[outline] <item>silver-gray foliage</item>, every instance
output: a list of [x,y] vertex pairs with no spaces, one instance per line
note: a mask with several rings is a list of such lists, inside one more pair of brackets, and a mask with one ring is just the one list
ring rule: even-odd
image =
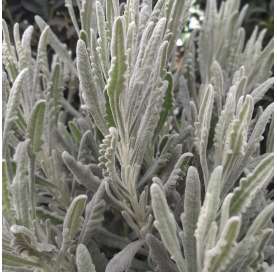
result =
[[[261,108],[261,102],[272,86],[273,39],[263,46],[265,31],[255,28],[250,38],[246,40],[242,25],[248,6],[240,9],[240,0],[227,0],[218,7],[215,0],[208,0],[204,20],[200,29],[193,31],[185,42],[185,53],[179,64],[175,65],[176,42],[190,13],[191,0],[160,0],[153,6],[152,0],[128,0],[123,5],[117,0],[66,0],[65,4],[77,35],[76,59],[41,17],[36,16],[35,20],[41,32],[36,53],[32,52],[31,43],[33,26],[29,26],[21,36],[18,23],[14,26],[12,38],[5,20],[3,24],[3,159],[2,163],[3,219],[3,271],[18,271],[121,272],[125,271],[190,272],[204,272],[271,271],[273,264],[273,214],[272,191],[269,187],[273,179],[273,103]],[[80,108],[73,102],[76,91],[80,98]],[[48,47],[54,51],[49,64]]]

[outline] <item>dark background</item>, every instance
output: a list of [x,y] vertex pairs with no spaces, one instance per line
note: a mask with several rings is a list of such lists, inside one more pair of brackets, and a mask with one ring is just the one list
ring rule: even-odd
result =
[[[34,16],[37,14],[47,21],[54,31],[59,37],[61,41],[66,43],[71,49],[74,49],[77,37],[68,14],[67,10],[64,5],[64,0],[3,0],[3,17],[7,22],[9,26],[15,25],[13,24],[19,21],[22,32],[29,24],[34,24]],[[244,26],[246,30],[248,37],[252,31],[254,26],[258,25],[262,28],[267,28],[268,30],[266,40],[270,39],[273,35],[273,4],[274,0],[242,0],[242,5],[249,4],[250,6]],[[205,9],[206,0],[197,0],[196,2],[200,5],[201,9]],[[222,0],[218,0],[218,5]],[[36,39],[34,39],[33,43],[36,43]],[[124,3],[124,0],[120,1]]]

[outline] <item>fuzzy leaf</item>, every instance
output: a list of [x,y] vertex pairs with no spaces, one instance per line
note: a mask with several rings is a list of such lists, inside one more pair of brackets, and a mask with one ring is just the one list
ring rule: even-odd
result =
[[166,200],[164,192],[158,184],[154,183],[151,187],[152,206],[155,217],[155,221],[154,224],[156,228],[159,232],[161,236],[163,242],[170,254],[172,259],[175,261],[180,272],[185,271],[185,262],[181,252],[181,249],[177,235],[177,224],[174,218],[174,216],[170,210]]
[[105,121],[100,108],[98,96],[97,89],[94,83],[93,75],[85,42],[83,40],[79,40],[77,44],[77,65],[78,73],[80,80],[81,89],[83,93],[85,102],[88,108],[91,113],[95,123],[99,130],[100,130],[104,136],[108,130],[105,125]]
[[47,48],[49,41],[49,26],[45,27],[40,36],[38,44],[37,54],[34,72],[33,82],[32,91],[34,92],[38,89],[40,89],[40,77],[42,80],[43,86],[43,90],[47,88],[47,82],[49,78],[49,68],[47,52]]
[[252,95],[255,104],[261,100],[269,89],[271,88],[274,82],[274,78],[270,78],[261,84],[251,92],[251,97]]
[[203,272],[221,272],[225,271],[229,261],[232,256],[233,256],[237,238],[239,233],[241,222],[240,218],[234,216],[229,219],[215,247],[206,252],[206,256],[205,258]]
[[106,90],[105,89],[104,95],[105,93],[106,105],[105,103],[106,107],[106,115],[105,117],[108,127],[114,127],[116,126],[115,123],[111,108],[110,102],[109,101],[109,97]]
[[223,165],[224,169],[223,178],[225,183],[224,186],[224,195],[228,191],[235,181],[229,178],[235,168],[234,166],[236,162],[240,158],[245,155],[245,150],[247,146],[247,132],[252,115],[254,107],[253,100],[251,96],[247,95],[239,111],[238,115],[230,124],[226,133],[227,133],[226,140],[223,153]]
[[77,144],[79,144],[81,139],[81,132],[74,122],[72,121],[71,120],[68,124],[70,131],[74,140]]
[[199,111],[198,117],[198,121],[195,125],[196,129],[196,136],[197,146],[200,158],[200,161],[204,177],[205,186],[207,187],[207,183],[210,175],[207,162],[207,149],[211,120],[214,101],[214,91],[212,85],[209,85],[205,90],[204,96],[203,96]]
[[121,93],[125,91],[126,85],[126,80],[127,66],[126,61],[127,61],[125,49],[125,41],[124,22],[122,17],[118,17],[114,23],[112,39],[111,44],[111,56],[112,58],[111,63],[111,67],[109,73],[109,77],[106,88],[109,99],[110,106],[113,116],[115,122],[119,129],[119,133],[123,133],[124,129],[122,111],[120,107],[121,103]]
[[205,196],[204,202],[201,208],[197,224],[197,229],[196,227],[195,235],[197,243],[197,250],[198,268],[199,270],[204,257],[205,247],[205,241],[210,227],[212,223],[216,217],[220,202],[220,192],[222,180],[222,173],[223,169],[222,166],[218,166],[213,171],[209,180],[208,187]]
[[49,91],[48,91],[46,99],[45,122],[44,130],[45,136],[45,142],[47,143],[49,152],[50,154],[52,150],[55,142],[53,138],[54,131],[57,129],[58,125],[58,118],[60,111],[60,106],[62,98],[61,81],[62,74],[61,65],[59,64],[55,64],[53,68],[52,75],[51,75]]
[[258,191],[265,187],[272,178],[273,176],[273,154],[270,154],[260,162],[254,170],[254,171],[245,177],[240,180],[240,185],[234,190],[233,194],[234,194],[230,208],[231,215],[239,214],[245,212],[251,203]]
[[137,241],[132,242],[126,246],[123,250],[116,254],[109,262],[106,268],[105,272],[122,272],[127,271],[130,267],[133,259],[135,255],[145,242],[141,240],[137,240]]
[[249,238],[251,235],[255,235],[259,234],[259,232],[267,226],[273,215],[274,207],[273,203],[271,203],[265,207],[259,214],[255,219],[249,228],[246,235],[245,239]]
[[64,219],[63,227],[63,231],[67,231],[68,229],[68,235],[69,239],[73,240],[75,236],[80,227],[81,223],[80,217],[81,217],[84,210],[87,197],[86,195],[79,195],[73,200],[68,209]]
[[274,116],[272,116],[272,118],[270,124],[268,133],[266,143],[266,153],[270,153],[273,152],[274,148]]
[[227,195],[224,200],[221,209],[220,221],[219,228],[219,234],[221,234],[222,233],[225,226],[227,222],[230,217],[230,207],[233,195],[232,193],[231,193]]
[[13,216],[12,215],[12,206],[10,192],[10,184],[9,184],[7,164],[6,161],[2,161],[2,198],[3,214],[7,221],[8,219],[8,221],[12,220]]
[[167,81],[163,81],[160,86],[157,86],[156,90],[152,92],[145,112],[140,123],[139,128],[136,134],[137,135],[136,139],[134,160],[137,164],[141,164],[146,151],[149,144],[150,144],[154,134],[155,129],[157,125],[159,118],[161,109],[161,105],[164,94],[167,88],[168,83]]
[[168,253],[163,245],[161,241],[158,240],[155,236],[151,234],[147,234],[146,237],[146,242],[149,247],[149,252],[150,256],[157,265],[160,272],[177,272],[176,268],[175,267],[169,257]]
[[232,86],[229,90],[224,107],[224,108],[219,117],[219,119],[215,128],[214,139],[214,144],[215,148],[214,157],[215,165],[217,165],[221,164],[222,160],[224,146],[224,142],[226,135],[227,128],[234,117],[236,106],[236,94],[237,90],[236,88]]
[[11,233],[13,234],[14,238],[12,241],[12,245],[13,245],[15,251],[20,253],[21,252],[25,251],[29,253],[29,255],[34,256],[40,256],[44,254],[42,253],[52,253],[56,251],[56,247],[53,245],[46,242],[41,243],[37,241],[37,238],[35,234],[29,229],[23,226],[19,225],[12,225],[10,229]]
[[168,72],[165,78],[168,82],[168,85],[167,90],[165,95],[161,113],[160,114],[160,119],[157,126],[156,131],[156,133],[161,130],[163,126],[166,121],[168,115],[172,109],[173,107],[173,79],[171,74],[169,73]]
[[35,218],[35,210],[36,202],[35,195],[36,191],[35,184],[35,162],[37,154],[40,150],[40,148],[42,144],[42,139],[44,120],[44,116],[46,104],[47,103],[43,100],[39,100],[35,105],[33,110],[32,110],[27,129],[27,136],[30,140],[29,147],[29,154],[30,158],[29,171],[30,175],[29,182],[29,190],[31,201],[31,205],[32,217]]
[[44,100],[39,100],[35,105],[30,117],[27,130],[27,135],[30,140],[30,145],[31,151],[33,155],[37,153],[40,149],[42,142],[41,138],[42,136],[44,120],[45,106],[46,104]]
[[9,252],[3,252],[3,265],[5,265],[15,267],[40,267],[39,263],[33,260],[29,260],[20,256],[15,255]]
[[274,104],[272,103],[269,105],[268,105],[261,115],[257,121],[255,126],[249,138],[248,143],[247,150],[252,151],[255,146],[263,139],[261,139],[264,132],[267,124],[270,120],[270,119],[273,115],[274,111]]
[[88,189],[94,192],[96,191],[100,183],[100,179],[92,173],[89,166],[85,165],[80,162],[75,160],[73,156],[71,156],[68,152],[64,151],[62,155],[64,162],[68,168],[72,173],[79,183],[86,187]]
[[104,214],[106,203],[104,200],[105,192],[105,185],[103,181],[98,188],[92,199],[87,205],[85,212],[85,220],[83,224],[81,232],[79,237],[79,241],[82,243],[87,244],[94,231],[99,227],[104,220]]
[[[66,46],[60,42],[58,38],[50,28],[49,29],[49,43],[54,50],[67,65],[68,65],[75,75],[77,75],[77,71],[75,66],[74,65]],[[47,24],[40,16],[36,15],[35,18],[35,20],[41,31],[42,33],[45,28],[49,27]]]
[[107,48],[108,44],[106,30],[106,24],[104,12],[103,7],[100,1],[96,1],[96,11],[97,25],[99,37],[99,44],[100,54],[101,58],[100,58],[102,66],[103,66],[102,69],[106,75],[106,73],[108,68],[108,55]]
[[89,252],[85,245],[81,244],[80,243],[77,247],[76,254],[76,261],[78,272],[96,272],[95,267],[93,263]]
[[17,146],[16,151],[14,158],[17,163],[16,170],[16,174],[12,184],[12,188],[13,204],[15,208],[16,218],[16,223],[24,226],[28,228],[31,224],[30,220],[30,215],[29,211],[30,203],[29,181],[28,168],[28,149],[29,141],[27,140],[22,142]]
[[82,29],[85,30],[86,33],[89,33],[91,28],[91,27],[95,28],[95,18],[96,16],[94,6],[95,8],[95,0],[83,0],[85,1],[81,1],[81,5],[80,12],[81,21]]
[[8,142],[8,138],[11,126],[15,120],[17,114],[17,110],[20,104],[20,95],[22,91],[24,85],[23,83],[26,79],[27,81],[28,69],[26,68],[20,72],[16,78],[11,89],[9,98],[6,110],[6,114],[4,126],[3,131],[3,150],[4,156],[5,158],[5,153],[7,148]]
[[184,250],[184,254],[186,262],[187,271],[197,271],[197,259],[196,240],[194,235],[196,228],[201,205],[201,192],[200,181],[197,169],[191,166],[188,170],[186,180],[186,185],[184,199],[184,212],[181,216],[182,226],[183,226],[184,238],[183,246]]

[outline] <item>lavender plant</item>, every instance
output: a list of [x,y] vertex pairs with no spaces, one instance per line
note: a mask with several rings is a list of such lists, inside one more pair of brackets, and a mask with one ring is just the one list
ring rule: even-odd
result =
[[[75,9],[71,0],[65,2],[77,35],[76,58],[58,38],[43,19],[36,15],[35,20],[41,32],[36,51],[31,48],[33,26],[29,26],[21,36],[18,23],[14,25],[12,40],[7,25],[3,22],[3,146],[2,178],[3,198],[3,271],[62,271],[95,272],[152,271],[165,272],[270,271],[273,261],[272,189],[267,188],[273,178],[273,102],[262,108],[259,104],[273,85],[272,70],[273,40],[263,46],[265,32],[255,29],[249,40],[245,40],[245,32],[242,25],[247,6],[239,10],[240,0],[227,0],[218,8],[213,0],[208,1],[202,28],[189,34],[181,65],[175,66],[176,41],[189,16],[190,0],[159,0],[153,8],[151,0],[129,0],[123,5],[117,0],[77,0]],[[76,107],[77,94],[81,105]]]

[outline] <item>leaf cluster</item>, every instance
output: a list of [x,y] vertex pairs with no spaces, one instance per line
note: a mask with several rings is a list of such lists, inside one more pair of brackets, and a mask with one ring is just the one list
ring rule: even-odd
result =
[[[34,271],[105,272],[142,271],[173,272],[266,271],[272,264],[273,227],[272,218],[273,209],[272,192],[268,187],[273,179],[273,102],[263,108],[258,104],[271,89],[273,82],[271,75],[273,50],[273,40],[263,46],[264,31],[255,29],[249,40],[245,40],[245,32],[242,26],[247,7],[240,9],[239,0],[227,0],[218,8],[213,0],[208,1],[203,24],[199,30],[194,30],[185,44],[185,51],[181,64],[175,65],[176,41],[190,13],[191,2],[187,0],[158,0],[154,7],[151,0],[129,0],[123,5],[117,0],[76,0],[64,2],[78,36],[76,59],[41,17],[36,16],[35,20],[41,32],[37,50],[31,48],[33,26],[29,26],[21,36],[18,24],[14,25],[12,38],[9,33],[7,24],[3,21],[3,175],[2,179],[3,197],[3,271]],[[80,98],[80,107],[76,109],[75,96]],[[50,60],[47,52],[50,47],[54,54]]]

